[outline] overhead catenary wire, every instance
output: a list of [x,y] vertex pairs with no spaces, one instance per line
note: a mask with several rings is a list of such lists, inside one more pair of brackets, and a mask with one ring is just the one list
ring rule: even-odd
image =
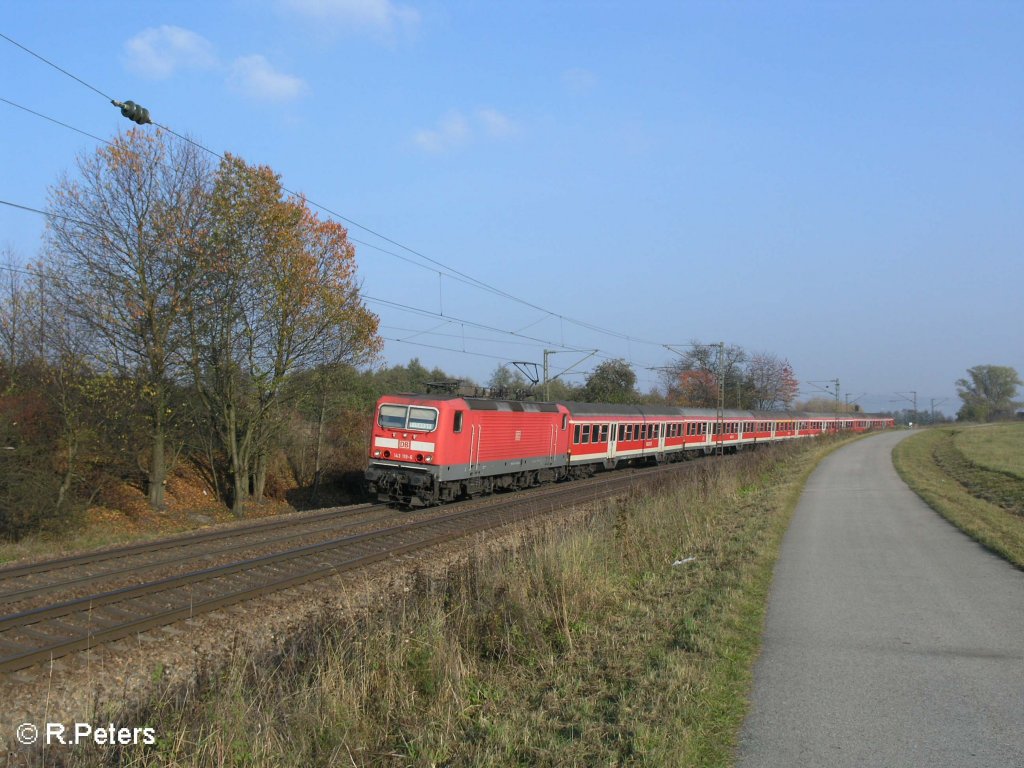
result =
[[[334,218],[344,222],[422,260],[425,264],[388,248],[349,235],[349,241],[401,260],[406,263],[438,274],[440,280],[444,277],[503,298],[542,313],[541,317],[532,321],[518,331],[508,331],[466,321],[462,322],[492,331],[570,350],[580,349],[564,342],[564,324],[568,323],[612,338],[660,347],[661,343],[637,337],[553,311],[501,289],[452,267],[334,210],[283,185],[283,191],[304,201]],[[0,33],[0,37],[99,95],[115,106],[124,106],[104,91],[9,37]],[[562,328],[562,341],[556,342],[524,335],[520,332],[549,318],[558,318]],[[0,99],[10,106],[107,145],[112,145],[111,141],[82,130],[72,125],[7,99]],[[151,121],[155,127],[221,160],[225,159],[223,155],[157,121]],[[77,221],[68,217],[5,201],[0,201],[4,205],[66,220]],[[439,317],[444,317],[443,294],[439,283]],[[622,356],[599,352],[598,357],[608,360],[618,359]],[[449,351],[482,356],[482,353],[471,353],[464,349]],[[385,339],[401,343],[402,339]],[[497,360],[505,358],[491,355]],[[428,330],[421,335],[430,335]]]
[[[93,135],[64,122],[0,97],[1,101],[35,116],[94,139],[108,145],[113,145],[110,141]],[[351,242],[382,252],[419,268],[434,272],[432,268],[391,250],[369,242],[349,236]],[[84,222],[65,216],[0,199],[0,204],[35,213],[47,217],[53,217],[75,222],[84,226]],[[476,280],[469,280],[459,276],[445,273],[448,278],[466,285],[501,295],[507,294],[487,286],[481,286]],[[563,316],[541,309],[543,316],[523,327],[528,328],[550,317],[555,317],[562,321],[568,319]],[[567,349],[576,349],[570,345],[566,345],[563,337],[563,342],[556,342],[544,339],[535,339],[538,343],[561,346]],[[201,145],[166,128],[158,125],[162,129],[207,151],[217,155]],[[521,336],[520,332],[513,332],[482,326],[500,333]],[[443,302],[438,316],[444,317]],[[606,359],[615,359],[610,355],[605,355]],[[281,187],[290,194],[297,194]],[[417,309],[404,305],[409,310]],[[427,310],[415,310],[422,313]],[[443,274],[437,270],[439,277]],[[523,336],[528,339],[534,338]]]
[[[391,300],[360,293],[365,302],[381,304],[420,316],[441,318],[444,322],[437,327],[452,323],[456,323],[500,334],[523,339],[525,343],[560,346],[569,351],[579,351],[579,348],[560,344],[552,340],[535,337],[467,319],[442,315],[432,311]],[[77,223],[85,226],[84,222],[73,218],[0,199],[0,204],[48,217],[59,218]],[[15,267],[11,265],[0,265],[0,268],[27,275],[39,277],[47,277],[38,270]],[[430,335],[431,329],[417,332],[424,335]],[[408,342],[408,339],[387,339],[393,341]],[[493,339],[480,339],[493,342]]]
[[[305,199],[309,204],[330,215],[432,264],[483,289],[538,311],[546,313],[583,328],[622,340],[662,347],[661,343],[619,332],[587,321],[579,320],[543,307],[487,283],[452,267],[334,210],[318,202],[282,185],[282,189],[289,194]],[[5,35],[0,34],[4,39],[65,75],[98,94],[114,105],[119,103],[103,91],[27,47]],[[222,160],[224,156],[219,153],[157,121],[152,121],[154,125],[212,155]]]

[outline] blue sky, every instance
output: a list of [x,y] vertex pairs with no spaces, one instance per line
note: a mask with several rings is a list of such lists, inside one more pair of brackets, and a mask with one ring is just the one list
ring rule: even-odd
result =
[[[904,407],[896,393],[917,390],[919,408],[944,398],[947,413],[959,406],[953,383],[975,364],[1009,364],[1024,374],[1024,3],[654,2],[392,2],[388,0],[251,0],[247,2],[38,2],[6,3],[0,31],[117,100],[133,99],[149,108],[155,120],[212,148],[274,167],[288,187],[417,253],[351,225],[365,291],[383,326],[387,362],[422,361],[483,382],[503,360],[541,360],[542,349],[600,349],[582,370],[609,356],[632,361],[644,390],[658,383],[657,369],[675,357],[662,344],[723,341],[787,357],[802,382],[833,380],[870,410]],[[48,188],[98,142],[0,102],[1,200],[43,209]],[[0,38],[0,97],[105,139],[132,126],[103,97]],[[39,248],[42,217],[0,206],[0,246],[27,263]],[[513,295],[517,302],[459,281],[453,271]],[[578,357],[569,352],[551,357],[555,371]],[[461,322],[521,332],[515,337]],[[414,314],[377,299],[424,310]]]

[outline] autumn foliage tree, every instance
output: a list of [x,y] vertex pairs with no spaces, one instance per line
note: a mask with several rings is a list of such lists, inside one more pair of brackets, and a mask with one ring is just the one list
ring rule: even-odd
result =
[[110,144],[79,158],[77,176],[65,176],[50,190],[47,256],[53,284],[78,331],[89,334],[88,355],[92,366],[99,372],[109,372],[136,382],[136,396],[149,438],[146,472],[149,501],[153,507],[162,507],[167,469],[167,437],[176,414],[171,401],[184,346],[182,315],[191,286],[197,279],[197,257],[209,223],[208,190],[209,168],[201,151],[189,142],[173,140],[160,131],[148,132],[136,129],[116,137]]
[[788,409],[792,407],[799,389],[799,385],[789,361],[767,352],[757,352],[749,356],[745,371],[747,399],[747,405],[751,408],[757,410]]
[[274,432],[271,428],[287,376],[305,368],[366,362],[378,353],[377,318],[362,305],[356,280],[354,250],[342,225],[319,219],[301,199],[285,199],[278,176],[266,167],[253,167],[228,154],[219,167],[213,189],[211,235],[202,255],[202,271],[207,280],[195,285],[189,301],[190,357],[194,380],[229,468],[232,509],[240,515],[248,498],[261,499]]
[[682,406],[716,408],[719,401],[719,382],[724,381],[727,407],[741,407],[738,403],[743,381],[743,366],[748,355],[743,348],[735,345],[704,344],[694,340],[679,360],[672,361],[663,371],[663,378],[669,402]]
[[799,386],[789,361],[772,354],[764,352],[747,353],[742,347],[734,345],[703,344],[694,340],[680,359],[672,362],[664,369],[663,378],[668,401],[682,406],[710,408],[718,407],[721,382],[725,408],[763,410],[792,408]]
[[[153,508],[163,507],[166,481],[176,456],[188,456],[220,491],[239,513],[247,500],[262,497],[270,461],[295,413],[283,414],[286,404],[312,394],[320,400],[321,443],[329,404],[341,401],[330,389],[344,381],[330,371],[369,362],[378,353],[377,319],[361,302],[352,246],[342,225],[316,217],[304,200],[285,196],[278,178],[269,168],[252,166],[228,154],[216,169],[197,145],[158,131],[135,129],[80,157],[75,171],[61,178],[51,191],[45,252],[32,272],[40,277],[28,288],[6,280],[0,318],[0,397],[34,413],[47,412],[49,442],[38,447],[40,477],[52,475],[56,500],[86,476],[88,466],[104,465],[121,479],[141,480]],[[4,426],[5,439],[27,451],[27,442]]]

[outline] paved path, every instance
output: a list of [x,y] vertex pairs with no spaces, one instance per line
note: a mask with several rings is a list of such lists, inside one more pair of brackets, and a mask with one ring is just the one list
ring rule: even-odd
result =
[[812,475],[785,538],[772,585],[762,656],[756,667],[752,708],[743,729],[737,764],[743,768],[928,766],[1013,768],[1024,766],[1024,574],[981,548],[934,513],[903,484],[891,466],[891,448],[908,433],[895,431],[859,441],[834,453]]

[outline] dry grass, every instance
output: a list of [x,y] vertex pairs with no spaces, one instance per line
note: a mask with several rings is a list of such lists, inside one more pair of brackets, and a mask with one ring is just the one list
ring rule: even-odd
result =
[[387,613],[354,617],[319,616],[285,653],[272,659],[243,659],[187,691],[174,690],[119,719],[129,725],[152,725],[161,737],[158,746],[113,754],[79,753],[70,756],[74,764],[206,766],[433,765],[467,766],[730,765],[745,710],[773,564],[783,532],[806,476],[831,444],[814,443],[749,454],[734,462],[702,461],[693,482],[668,484],[603,505],[578,524],[521,545],[498,557],[483,554],[443,579],[425,578]]
[[[900,443],[894,451],[894,463],[903,480],[929,505],[977,541],[1019,567],[1024,568],[1024,478],[990,466],[999,464],[991,447],[982,445],[990,435],[998,450],[1007,450],[1006,446],[1018,444],[1024,435],[1024,425],[1000,425],[996,428],[938,428],[925,431]],[[1013,465],[1019,461],[1019,455],[1001,463]]]
[[[58,557],[104,547],[133,543],[203,528],[208,525],[236,522],[236,518],[203,487],[204,483],[193,471],[180,470],[168,480],[166,507],[159,511],[151,509],[141,489],[124,484],[105,488],[103,503],[91,506],[85,511],[81,524],[48,534],[33,534],[14,542],[0,540],[0,566],[22,561]],[[251,506],[247,511],[248,517],[253,519],[296,511],[287,503],[268,499],[263,503]]]

